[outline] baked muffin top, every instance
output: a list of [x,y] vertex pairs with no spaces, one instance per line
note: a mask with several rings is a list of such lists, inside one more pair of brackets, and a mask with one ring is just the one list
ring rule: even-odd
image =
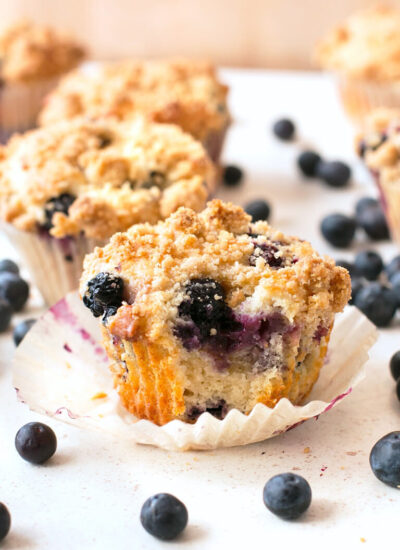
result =
[[72,69],[83,59],[85,52],[82,46],[75,42],[72,38],[58,32],[50,27],[22,20],[4,29],[0,35],[0,46],[1,76],[3,80],[26,82],[56,76]]
[[385,6],[379,6],[354,14],[342,24],[333,29],[317,47],[316,56],[318,63],[325,68],[343,73],[352,78],[376,81],[391,81],[400,79],[400,10]]
[[276,312],[281,311],[289,321],[303,322],[308,318],[319,317],[321,309],[337,312],[343,309],[350,296],[350,279],[347,270],[336,266],[332,259],[319,256],[308,243],[275,230],[265,222],[251,223],[251,218],[238,206],[213,199],[199,215],[189,208],[181,208],[166,220],[155,225],[143,224],[133,226],[127,232],[115,234],[105,248],[96,248],[94,252],[86,257],[80,285],[80,290],[86,304],[96,316],[103,315],[112,334],[125,339],[134,339],[144,336],[152,340],[169,336],[177,318],[179,305],[184,301],[189,286],[195,287],[199,280],[215,287],[216,295],[223,292],[226,305],[243,315],[257,315],[260,310]]
[[228,124],[229,118],[226,102],[228,88],[218,81],[213,67],[209,63],[184,60],[167,60],[163,61],[128,61],[111,64],[106,64],[91,71],[78,70],[65,77],[56,89],[49,97],[39,119],[41,126],[85,114],[92,118],[112,116],[125,121],[138,113],[146,113],[151,120],[164,123],[175,123],[202,141],[211,130],[220,130]]
[[183,205],[188,205],[197,210],[202,209],[215,184],[215,170],[202,145],[175,125],[157,124],[138,118],[128,123],[122,123],[111,119],[92,121],[76,119],[59,123],[47,128],[37,129],[12,138],[8,144],[0,149],[0,217],[20,229],[30,231],[49,230],[51,235],[59,238],[84,232],[88,238],[105,239],[117,231],[125,230],[134,223],[145,222],[155,223]]

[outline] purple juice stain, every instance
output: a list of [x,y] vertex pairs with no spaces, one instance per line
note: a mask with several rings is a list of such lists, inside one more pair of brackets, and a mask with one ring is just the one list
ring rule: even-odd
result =
[[314,334],[313,339],[320,343],[321,339],[327,335],[328,333],[328,328],[325,326],[321,325],[320,324]]
[[68,343],[65,343],[63,347],[65,351],[69,352],[67,353],[72,353],[72,350]]

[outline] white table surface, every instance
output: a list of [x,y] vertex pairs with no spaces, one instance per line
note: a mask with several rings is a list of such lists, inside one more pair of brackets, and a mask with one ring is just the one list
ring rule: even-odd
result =
[[[371,473],[368,461],[369,451],[377,439],[400,426],[399,407],[388,368],[389,357],[400,345],[399,322],[384,331],[372,351],[365,380],[335,409],[279,437],[246,447],[209,452],[171,453],[143,446],[131,446],[36,415],[17,402],[11,382],[12,341],[10,333],[0,336],[0,500],[6,503],[12,514],[12,529],[1,549],[127,549],[189,548],[193,550],[255,548],[288,548],[291,543],[297,548],[337,547],[358,548],[381,548],[386,537],[393,544],[396,539],[400,492],[381,484]],[[220,191],[219,196],[242,204],[251,198],[266,197],[274,206],[272,224],[283,230],[311,240],[318,250],[338,258],[353,255],[332,250],[320,237],[317,224],[324,215],[333,211],[350,212],[357,197],[374,190],[367,174],[352,152],[352,130],[343,115],[330,80],[319,75],[260,71],[224,70],[223,77],[231,86],[231,105],[235,121],[228,138],[223,161],[240,165],[246,172],[245,183],[239,190]],[[261,496],[264,484],[271,476],[286,471],[296,471],[310,482],[313,493],[312,505],[302,520],[289,523],[273,516],[263,505]],[[189,526],[179,541],[166,544],[158,541],[143,531],[139,519],[141,505],[152,493],[171,492],[186,503],[189,513]],[[349,190],[335,190],[299,178],[294,163],[299,147],[308,145],[319,149],[327,158],[348,160],[354,168],[354,182]],[[23,462],[14,449],[14,436],[20,426],[35,419],[45,421],[55,429],[58,439],[58,452],[47,465],[39,467]],[[290,145],[280,142],[271,135],[271,123],[284,114],[296,120],[300,139]],[[387,259],[395,254],[395,247],[387,243],[377,247]],[[0,238],[0,257],[13,255],[13,250]],[[33,299],[24,315],[31,316],[40,312]],[[361,242],[354,250],[370,246]]]

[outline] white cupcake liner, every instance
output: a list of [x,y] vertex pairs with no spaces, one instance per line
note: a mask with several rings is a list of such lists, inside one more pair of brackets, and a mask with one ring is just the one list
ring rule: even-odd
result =
[[37,116],[41,108],[45,97],[58,83],[60,77],[52,77],[54,78],[42,79],[36,82],[22,83],[3,83],[0,89],[0,142],[5,143],[13,133],[19,132],[23,132],[36,126],[36,122]]
[[157,446],[168,450],[211,449],[249,444],[270,438],[330,409],[351,392],[354,387],[364,376],[363,366],[368,359],[368,351],[377,338],[377,331],[374,325],[354,307],[348,307],[343,314],[338,316],[333,330],[326,363],[317,382],[304,406],[294,406],[285,397],[272,409],[262,404],[257,404],[248,417],[236,410],[230,411],[224,420],[218,420],[208,413],[203,413],[194,425],[175,420],[161,427],[147,420],[139,420],[125,410],[120,403],[108,366],[108,359],[102,347],[99,323],[83,305],[77,293],[71,293],[49,310],[34,326],[17,349],[14,360],[13,380],[19,399],[29,405],[32,410],[67,422],[82,428],[96,429],[133,442]]
[[91,252],[95,247],[104,245],[104,241],[99,241],[82,236],[70,237],[59,239],[52,237],[46,233],[42,234],[23,231],[17,229],[10,224],[2,224],[1,228],[17,251],[27,268],[33,281],[40,291],[47,305],[53,305],[69,292],[77,289],[82,271],[83,262],[85,255]]

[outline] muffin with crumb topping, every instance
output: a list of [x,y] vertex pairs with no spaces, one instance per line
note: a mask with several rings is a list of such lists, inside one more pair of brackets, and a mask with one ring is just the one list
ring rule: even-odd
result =
[[209,63],[173,59],[158,61],[127,61],[102,65],[88,71],[78,70],[65,77],[57,88],[47,99],[46,104],[39,117],[40,124],[45,125],[82,115],[94,118],[111,116],[126,121],[139,114],[144,114],[152,121],[176,124],[202,142],[214,162],[218,160],[222,147],[225,133],[230,121],[230,117],[227,105],[228,88],[218,80],[215,70]]
[[344,106],[348,114],[354,121],[358,122],[373,109],[379,107],[400,107],[400,10],[390,6],[377,6],[354,14],[330,32],[319,44],[316,51],[316,59],[321,67],[333,72],[336,76]]
[[350,296],[350,280],[348,272],[328,258],[319,256],[308,243],[275,230],[265,222],[251,223],[251,219],[240,207],[214,200],[200,214],[183,207],[158,225],[140,224],[114,236],[105,247],[96,249],[85,261],[80,290],[84,304],[101,320],[105,347],[111,361],[111,368],[122,403],[133,414],[162,425],[173,419],[193,422],[205,411],[221,419],[234,408],[248,415],[258,402],[273,407],[283,396],[300,405],[308,395],[317,379],[325,357],[335,314],[343,309]]
[[35,126],[37,116],[43,99],[56,84],[61,75],[74,68],[82,61],[85,55],[84,48],[73,39],[49,27],[22,20],[4,29],[0,34],[0,70],[1,82],[0,107],[0,141],[5,142],[12,133],[24,131]]
[[154,223],[166,217],[181,206],[186,205],[198,211],[202,209],[214,188],[215,180],[215,169],[202,145],[175,125],[158,124],[138,118],[128,124],[109,119],[92,121],[77,119],[60,123],[13,137],[0,151],[0,217],[13,245],[19,249],[46,301],[51,304],[70,290],[77,288],[84,255],[119,231],[127,230],[132,224],[144,222]]

